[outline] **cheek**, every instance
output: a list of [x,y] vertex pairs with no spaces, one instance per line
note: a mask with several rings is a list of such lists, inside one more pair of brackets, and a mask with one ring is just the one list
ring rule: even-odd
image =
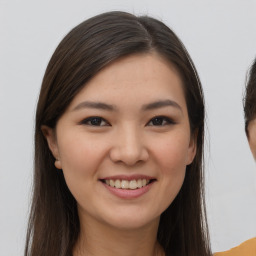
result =
[[83,183],[87,180],[89,176],[96,179],[96,172],[99,165],[104,155],[104,146],[94,142],[94,143],[89,139],[84,136],[79,136],[79,133],[73,136],[71,135],[66,135],[61,138],[64,138],[59,144],[59,152],[63,171],[67,184],[70,183],[70,185],[78,184]]
[[186,139],[186,137],[178,136],[174,136],[176,137],[171,137],[167,140],[160,144],[158,144],[158,148],[156,148],[157,159],[157,163],[160,168],[160,172],[162,191],[162,195],[161,197],[166,209],[170,205],[175,198],[179,192],[182,186],[185,177],[186,171],[186,166],[188,151],[189,139]]
[[76,133],[78,134],[67,134],[64,136],[62,136],[63,140],[59,144],[59,150],[63,173],[65,178],[66,183],[71,193],[74,197],[79,205],[85,205],[85,199],[92,197],[91,191],[97,191],[98,185],[98,171],[103,160],[106,150],[106,146],[102,143],[96,143],[100,141],[89,139],[83,134]]
[[256,133],[254,136],[250,136],[249,143],[251,150],[253,154],[255,161],[256,159]]
[[249,135],[249,144],[254,157],[256,160],[256,120],[254,120],[250,122],[248,127]]
[[163,168],[163,170],[168,173],[165,174],[167,174],[171,172],[179,172],[179,170],[184,169],[186,166],[189,149],[189,139],[183,136],[173,136],[163,141],[158,146],[155,151],[156,152],[159,163]]
[[178,193],[178,192],[182,185],[185,176],[186,166],[187,153],[185,149],[183,151],[180,147],[178,148],[179,144],[175,147],[174,143],[170,145],[167,145],[163,151],[164,152],[161,156],[161,175],[163,175],[167,190],[168,190],[175,194]]

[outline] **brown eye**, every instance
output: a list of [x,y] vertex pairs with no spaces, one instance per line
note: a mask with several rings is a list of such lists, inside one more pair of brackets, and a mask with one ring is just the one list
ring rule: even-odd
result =
[[147,124],[150,126],[162,126],[167,125],[174,124],[173,120],[171,120],[171,119],[167,117],[159,116],[160,117],[156,117],[150,120],[151,121]]
[[87,118],[80,123],[83,124],[93,126],[109,126],[109,123],[107,121],[100,117],[91,117]]

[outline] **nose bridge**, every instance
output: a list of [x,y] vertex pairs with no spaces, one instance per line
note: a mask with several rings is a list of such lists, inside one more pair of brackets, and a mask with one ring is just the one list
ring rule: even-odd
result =
[[143,133],[141,129],[135,125],[128,124],[124,124],[118,131],[116,136],[115,139],[114,147],[112,149],[111,154],[112,160],[116,161],[120,161],[123,162],[128,165],[133,165],[141,161],[146,161],[148,157],[148,153],[146,148],[145,145],[143,137]]

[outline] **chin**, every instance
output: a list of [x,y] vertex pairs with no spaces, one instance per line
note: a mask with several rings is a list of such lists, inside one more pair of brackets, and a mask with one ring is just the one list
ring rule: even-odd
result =
[[158,227],[160,216],[156,217],[143,214],[134,212],[131,214],[123,214],[111,215],[111,218],[106,218],[104,223],[108,223],[108,225],[114,228],[121,230],[126,230],[126,231],[130,230],[134,230],[143,228],[153,226],[156,224]]
[[128,219],[130,220],[123,220],[119,222],[113,223],[112,227],[113,227],[118,230],[128,231],[132,231],[140,229],[148,228],[152,226],[152,225],[155,226],[154,223],[159,223],[158,219],[153,221],[152,220],[149,222],[145,222],[145,220],[134,220]]

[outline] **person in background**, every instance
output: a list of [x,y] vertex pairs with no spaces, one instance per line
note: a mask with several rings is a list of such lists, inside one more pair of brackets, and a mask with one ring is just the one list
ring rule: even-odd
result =
[[[244,101],[244,108],[245,126],[245,130],[251,151],[256,162],[256,58],[253,64],[250,69],[247,81],[246,86]],[[215,256],[256,256],[256,237],[244,242],[240,245],[228,251],[217,253],[216,252]],[[255,232],[256,234],[256,229]]]
[[251,67],[249,74],[248,81],[245,94],[244,103],[244,107],[245,125],[245,129],[248,140],[253,156],[256,162],[256,59],[255,59],[253,64]]

